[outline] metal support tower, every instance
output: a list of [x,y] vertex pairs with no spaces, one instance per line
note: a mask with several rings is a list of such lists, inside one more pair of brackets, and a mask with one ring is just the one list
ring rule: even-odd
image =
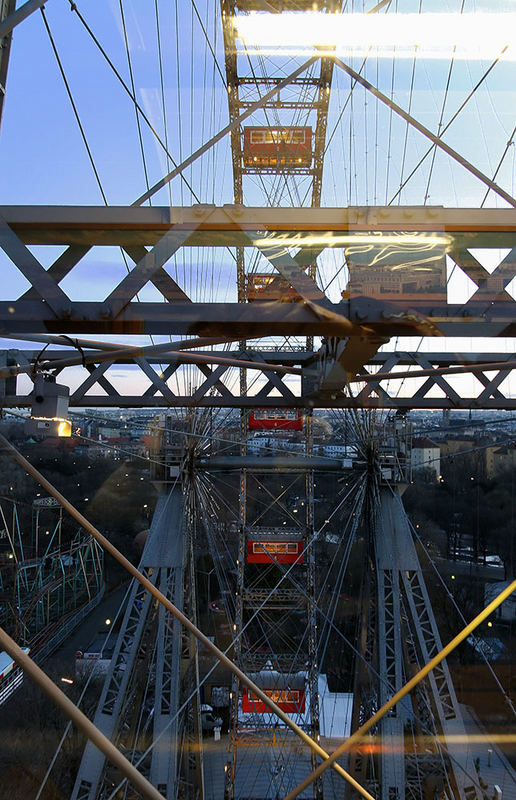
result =
[[[120,632],[104,683],[94,720],[96,726],[108,737],[115,737],[118,744],[136,762],[140,756],[146,730],[152,725],[154,746],[149,756],[144,759],[140,768],[167,800],[175,799],[178,791],[179,743],[179,680],[181,649],[181,634],[179,626],[161,604],[156,611],[149,593],[138,583],[133,580]],[[159,498],[139,568],[177,607],[183,608],[183,495],[181,486],[177,486]],[[81,761],[72,795],[73,800],[92,800],[102,795],[102,786],[118,784],[120,778],[106,770],[104,755],[88,741]]]
[[[398,486],[382,482],[377,491],[377,498],[370,508],[371,542],[374,554],[374,567],[364,582],[362,630],[360,644],[361,659],[357,659],[355,685],[354,729],[392,696],[421,665],[428,662],[442,647],[441,641]],[[460,800],[472,800],[481,796],[472,757],[456,746],[456,741],[465,740],[466,732],[447,664],[442,662],[412,696],[392,709],[370,733],[372,747],[365,746],[352,756],[350,766],[355,778],[385,800],[418,798],[436,789]],[[415,740],[419,734],[425,735],[425,748],[419,748]],[[399,748],[384,745],[399,742],[404,754],[400,756]]]
[[[186,762],[184,773],[185,786],[183,794],[189,800],[205,800],[204,759],[200,683],[199,650],[198,640],[190,633],[183,630],[183,663],[187,665],[182,681],[182,699],[188,700],[188,706],[183,735],[184,758]],[[183,476],[183,484],[186,495],[185,518],[184,614],[196,625],[198,624],[198,606],[196,560],[196,545],[198,533],[198,506],[196,502],[195,477],[193,458],[196,440],[185,439],[182,454],[184,459]],[[186,426],[190,432],[194,426],[195,413],[187,413]],[[176,471],[181,475],[181,464],[172,470],[171,477]],[[178,449],[176,444],[175,454],[177,459]]]

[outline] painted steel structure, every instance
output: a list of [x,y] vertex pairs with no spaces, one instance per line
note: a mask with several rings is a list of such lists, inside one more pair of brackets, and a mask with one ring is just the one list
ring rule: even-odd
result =
[[[514,240],[516,217],[515,210],[418,208],[278,209],[202,206],[189,208],[144,208],[0,207],[1,227],[0,245],[32,287],[28,292],[0,303],[0,322],[5,332],[86,334],[159,333],[250,339],[257,336],[300,335],[361,339],[415,335],[436,336],[505,337],[515,335],[515,301],[506,289],[516,275]],[[415,244],[430,250],[429,262],[447,253],[478,288],[466,303],[452,304],[423,294],[421,301],[411,298],[409,307],[401,294],[398,301],[381,302],[373,295],[345,296],[340,303],[332,303],[302,266],[332,246],[352,246],[356,236],[359,243],[371,241],[371,266],[382,241],[392,248],[386,271],[406,266],[405,252],[413,253]],[[219,302],[201,303],[193,301],[162,266],[181,248],[206,246],[248,248],[266,258],[272,268],[287,280],[304,301],[289,304],[265,303],[256,304]],[[135,265],[108,295],[91,302],[72,301],[59,284],[95,245],[119,245],[133,258]],[[509,248],[509,253],[490,274],[470,252],[471,247],[492,249]],[[66,251],[45,271],[26,245],[66,245]],[[136,303],[136,294],[150,280],[163,296],[163,302]],[[295,257],[288,255],[286,247],[300,248]]]
[[[506,289],[516,275],[514,252],[515,211],[435,208],[252,209],[230,206],[219,208],[201,206],[187,209],[141,209],[3,208],[2,246],[33,287],[22,296],[0,303],[0,324],[14,335],[46,332],[74,334],[169,333],[248,340],[257,336],[302,335],[325,337],[324,347],[317,352],[292,354],[240,351],[234,358],[306,367],[300,389],[294,393],[276,372],[264,370],[265,380],[257,392],[258,404],[247,389],[238,393],[226,383],[229,368],[212,351],[199,369],[199,385],[192,399],[173,392],[167,381],[183,364],[201,360],[197,353],[173,355],[162,378],[144,352],[134,360],[152,384],[141,397],[122,397],[109,381],[109,360],[88,363],[88,377],[70,400],[75,405],[97,382],[108,394],[91,396],[92,405],[200,405],[229,406],[358,407],[366,405],[408,408],[477,406],[496,408],[513,408],[513,401],[500,386],[509,373],[497,366],[495,376],[487,376],[488,368],[478,374],[483,387],[465,397],[442,375],[431,370],[434,365],[456,366],[476,358],[418,353],[376,354],[379,346],[393,336],[430,336],[507,337],[515,335],[515,301]],[[376,258],[379,239],[395,236],[397,246],[389,259],[389,267],[403,267],[407,252],[414,253],[415,242],[427,249],[429,237],[437,237],[430,257],[440,259],[445,252],[477,287],[468,301],[455,305],[424,293],[417,302],[412,295],[408,308],[402,293],[397,300],[380,301],[375,288],[371,296],[350,294],[337,303],[330,303],[303,267],[330,246],[364,236],[371,239],[371,262]],[[296,290],[302,300],[286,304],[273,302],[247,303],[203,303],[193,302],[162,266],[179,247],[199,247],[203,245],[246,247],[265,256],[276,273]],[[109,295],[90,303],[72,302],[59,285],[92,246],[117,243],[133,255],[136,265]],[[383,372],[397,371],[400,365],[416,365],[428,371],[425,383],[404,397],[369,378],[365,388],[348,393],[341,391],[356,374],[369,372],[363,365],[381,363]],[[26,248],[27,244],[63,244],[69,247],[46,272]],[[490,274],[469,251],[473,248],[509,248],[509,253]],[[164,302],[136,303],[136,293],[151,280],[163,294]],[[3,406],[22,404],[12,380],[3,385]],[[6,363],[24,363],[25,353],[5,354]],[[282,246],[290,242],[301,248],[293,259]],[[432,387],[443,388],[445,396],[432,394]],[[508,361],[505,356],[494,356],[493,362]],[[280,402],[268,396],[277,389]],[[364,258],[356,268],[364,271]],[[398,246],[407,240],[405,252]]]
[[[132,761],[138,758],[139,740],[151,726],[155,740],[160,736],[160,746],[153,748],[152,755],[140,768],[165,798],[177,796],[179,780],[178,744],[180,727],[177,711],[179,707],[179,679],[181,651],[180,627],[163,606],[154,614],[150,594],[133,579],[123,620],[93,723],[108,737],[114,737],[122,749],[132,751]],[[183,573],[184,559],[183,498],[181,487],[177,486],[159,499],[140,565],[142,571],[162,593],[171,599],[179,609],[183,603]],[[104,755],[90,741],[86,746],[72,794],[73,800],[93,800],[117,780],[117,776],[106,771]],[[135,705],[135,697],[141,698]]]
[[49,653],[48,644],[54,640],[54,648],[59,641],[59,630],[75,619],[82,608],[90,605],[95,597],[100,598],[104,589],[102,550],[92,538],[80,531],[68,542],[61,542],[62,510],[58,503],[51,503],[46,508],[53,508],[54,516],[48,511],[44,526],[40,527],[40,516],[43,512],[42,504],[34,506],[34,526],[31,543],[28,536],[22,534],[16,506],[8,510],[0,509],[4,527],[0,555],[0,624],[19,641],[30,646],[34,656],[39,659],[41,652]]
[[[152,385],[136,404],[312,408],[316,405],[342,407],[470,407],[472,398],[463,399],[440,372],[441,357],[393,353],[377,356],[378,348],[394,335],[511,337],[516,333],[513,297],[506,291],[516,274],[514,241],[515,219],[511,212],[465,212],[459,225],[443,209],[389,209],[328,211],[291,226],[262,223],[270,210],[243,210],[243,177],[253,171],[277,173],[278,164],[263,164],[255,169],[243,156],[239,117],[259,102],[262,109],[305,110],[316,115],[311,194],[312,207],[320,204],[327,110],[334,62],[368,89],[375,89],[342,63],[320,57],[313,73],[297,75],[287,84],[290,96],[256,100],[256,95],[282,81],[279,77],[240,74],[229,24],[230,16],[258,8],[252,0],[222,1],[236,205],[219,210],[203,206],[178,213],[173,209],[79,210],[74,223],[72,210],[35,212],[25,209],[0,209],[0,245],[32,287],[21,297],[0,303],[0,325],[11,334],[50,333],[167,333],[238,339],[243,343],[229,366],[211,352],[199,370],[205,379],[192,398],[178,397],[166,383],[188,356],[165,355],[166,371],[159,375],[151,357],[133,357]],[[408,648],[427,662],[441,647],[409,532],[387,490],[381,490],[375,557],[378,574],[376,630],[380,678],[379,703],[402,685],[401,631],[408,608],[415,631]],[[167,737],[168,748],[154,748],[150,768],[151,781],[167,796],[178,795],[174,742],[177,738],[179,635],[161,605],[158,620],[154,729]],[[238,303],[196,303],[166,271],[164,265],[180,248],[208,245],[237,247]],[[150,595],[135,585],[96,719],[98,726],[110,733],[128,710],[129,681],[151,608]],[[89,303],[71,301],[60,285],[94,244],[119,244],[136,265],[109,295]],[[387,272],[378,282],[370,275],[381,236],[408,243],[402,256],[391,254],[389,266],[406,266],[407,252],[441,237],[429,260],[441,260],[436,283],[402,285]],[[254,309],[247,301],[246,247],[263,257],[292,291],[288,308],[266,300]],[[90,372],[71,402],[101,405],[134,405],[134,396],[122,398],[105,374],[119,359],[94,357],[83,365]],[[315,282],[315,259],[328,247],[345,246],[352,276],[340,303],[331,303]],[[306,352],[298,352],[292,365],[302,367],[299,394],[293,393],[275,369],[288,363],[287,353],[248,352],[248,339],[272,334],[310,337]],[[144,555],[143,573],[181,608],[183,557],[177,527],[173,546],[154,560]],[[429,682],[431,699],[423,698],[443,733],[462,731],[454,693],[444,664]],[[413,787],[407,759],[390,762],[381,757],[381,797],[421,796],[421,759],[415,758]],[[496,355],[477,370],[484,388],[474,400],[479,407],[512,408],[499,386],[512,370],[509,359]],[[315,610],[313,604],[314,563],[308,558],[306,586],[309,640],[308,649],[311,714],[310,733],[317,736]],[[448,253],[478,289],[461,305],[448,304],[442,281],[442,263]],[[102,778],[102,759],[88,746],[73,795],[79,800],[93,797]],[[258,363],[266,384],[251,398],[243,371],[239,394],[232,393],[222,378],[231,367],[242,367],[244,358]],[[395,368],[417,363],[426,381],[407,400],[380,385],[399,374]],[[471,255],[470,247],[509,247],[509,254],[491,274]],[[32,244],[63,244],[68,248],[46,271],[27,247]],[[240,482],[241,529],[239,563],[245,565],[245,542],[260,531],[248,525],[246,510],[246,475]],[[255,610],[265,594],[247,592],[243,565],[239,574],[240,605],[236,626],[242,625],[245,605]],[[450,781],[450,791],[460,797],[475,798],[478,787],[469,782],[467,763]],[[280,612],[298,605],[300,594],[293,590],[273,597],[267,610]],[[2,405],[26,405],[29,398],[19,398],[13,376],[4,376]],[[164,303],[136,304],[137,292],[150,280],[163,295]],[[364,234],[371,237],[371,260],[353,258],[353,244]],[[306,473],[307,536],[313,532],[313,479]],[[385,734],[400,733],[406,720],[394,712],[382,722]],[[31,366],[31,355],[5,352],[5,366]],[[108,393],[104,402],[95,402],[86,392],[98,383]],[[311,428],[307,418],[306,460],[297,466],[305,472],[311,457]],[[365,386],[349,397],[343,392],[358,374]],[[387,531],[405,556],[399,561],[386,546]],[[448,147],[446,151],[481,179],[486,178]],[[58,372],[64,367],[54,362],[63,354],[51,355],[50,368]],[[375,378],[372,363],[379,363],[386,378]],[[315,353],[313,336],[325,337],[321,350]],[[229,773],[228,796],[234,796],[234,770]],[[169,540],[162,534],[148,546],[160,547]],[[364,639],[371,641],[373,625],[369,616]],[[434,400],[429,394],[437,386],[447,394]],[[307,162],[287,167],[306,174]],[[322,797],[322,783],[314,782],[314,796]],[[4,2],[0,19],[15,9]],[[175,498],[175,516],[180,515],[181,500]],[[310,8],[312,4],[301,0],[295,8]],[[129,712],[123,720],[135,731]],[[8,61],[0,59],[0,79]],[[486,375],[495,362],[496,377]],[[242,432],[245,436],[246,417],[242,413]],[[295,258],[287,250],[300,247]],[[291,7],[282,1],[275,10]]]
[[[329,363],[317,353],[272,350],[225,351],[224,358],[231,356],[236,360],[232,366],[216,363],[214,351],[201,353],[206,362],[197,368],[194,361],[197,388],[193,394],[183,394],[170,388],[170,379],[181,370],[182,364],[192,364],[189,356],[181,354],[141,355],[108,358],[95,350],[85,366],[75,350],[47,350],[44,367],[59,374],[62,382],[66,381],[66,372],[59,362],[70,359],[85,376],[70,396],[70,407],[136,408],[198,407],[259,409],[270,408],[274,414],[280,408],[378,408],[408,410],[413,409],[515,409],[516,401],[505,381],[516,366],[511,356],[504,352],[476,354],[386,351],[375,354],[348,385],[346,393],[335,386],[331,392],[318,391],[321,368]],[[264,374],[263,384],[241,396],[232,380],[234,367],[242,357],[256,361],[256,370]],[[36,360],[41,364],[40,351],[14,349],[0,352],[0,360],[8,370],[19,368],[30,377]],[[120,363],[135,365],[149,381],[149,387],[135,394],[133,387],[115,386],[110,379]],[[32,401],[32,394],[20,394],[17,388],[17,377],[0,379],[0,406],[7,408],[28,408]],[[278,365],[300,368],[303,373],[298,392],[294,393],[291,380],[288,384],[274,369]],[[479,382],[453,385],[449,378],[454,374],[474,374]],[[403,392],[399,393],[395,381],[403,381]],[[101,386],[106,394],[96,394]]]
[[[376,644],[366,663],[376,670],[368,673],[368,680],[358,680],[358,691],[355,696],[355,721],[369,714],[373,705],[381,706],[403,685],[406,675],[411,674],[442,648],[442,644],[408,522],[398,491],[390,485],[380,488],[371,528],[375,561],[375,624],[360,637],[364,643],[373,638]],[[422,787],[433,787],[449,796],[473,799],[482,795],[471,755],[455,747],[452,742],[467,736],[447,664],[443,662],[418,689],[411,698],[411,702],[401,703],[383,718],[375,735],[354,757],[355,777],[381,798],[421,798]],[[390,741],[406,741],[403,757],[383,746],[379,747],[377,756],[367,756],[375,750],[374,742],[386,743]],[[421,733],[435,736],[435,742],[421,753],[414,742]],[[357,672],[363,675],[364,667],[357,662]],[[371,625],[372,617],[363,617]]]
[[0,125],[1,123],[4,100],[6,92],[6,87],[9,57],[12,38],[12,30],[9,22],[15,10],[16,0],[2,0],[0,4]]

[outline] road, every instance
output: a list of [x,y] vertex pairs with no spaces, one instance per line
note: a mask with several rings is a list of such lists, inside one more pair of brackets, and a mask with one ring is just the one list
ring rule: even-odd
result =
[[75,629],[73,633],[48,659],[47,663],[53,667],[59,663],[61,667],[63,677],[74,678],[75,668],[75,653],[79,650],[84,651],[92,640],[96,638],[99,632],[107,630],[109,626],[105,622],[109,619],[113,625],[129,584],[125,582],[104,596],[101,602],[81,624]]

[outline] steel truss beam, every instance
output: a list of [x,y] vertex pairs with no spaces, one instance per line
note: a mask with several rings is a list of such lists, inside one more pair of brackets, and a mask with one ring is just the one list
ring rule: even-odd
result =
[[[124,357],[119,360],[75,366],[75,382],[78,370],[82,370],[83,380],[70,396],[70,407],[146,407],[151,408],[196,406],[220,408],[330,408],[455,409],[469,408],[494,409],[516,409],[516,400],[502,384],[514,368],[515,360],[505,353],[457,354],[440,353],[384,352],[377,353],[354,382],[349,385],[348,391],[320,392],[318,385],[322,369],[317,354],[304,351],[264,350],[246,352],[245,357],[274,365],[299,366],[303,373],[302,379],[280,376],[268,370],[259,369],[263,376],[256,384],[252,393],[241,394],[234,379],[235,368],[214,365],[195,368],[197,378],[190,373],[189,379],[194,387],[192,394],[181,394],[171,388],[172,377],[181,373],[181,362],[178,356],[161,353],[144,358]],[[31,405],[31,394],[20,394],[17,388],[17,375],[0,381],[0,408],[25,408]],[[9,350],[0,352],[0,369],[14,365],[24,366],[30,378],[41,351]],[[150,384],[138,394],[134,394],[133,381],[127,381],[131,388],[125,393],[120,382],[120,364],[137,365]],[[76,350],[46,350],[44,364],[46,369],[57,373],[60,382],[66,383],[67,371],[51,364],[76,355]],[[463,368],[475,375],[475,385],[471,391],[470,381],[451,381],[445,371]],[[113,384],[110,369],[117,375]],[[134,367],[129,376],[134,379]],[[242,354],[233,352],[235,358]]]
[[[276,209],[201,206],[189,208],[96,208],[0,207],[0,245],[31,288],[21,296],[0,302],[0,324],[5,332],[17,333],[116,333],[192,334],[248,338],[273,335],[366,336],[387,337],[398,335],[516,336],[516,303],[506,289],[516,275],[516,211],[424,208]],[[357,294],[335,304],[328,300],[303,268],[326,249],[351,241],[354,235],[377,237],[386,232],[398,236],[425,237],[438,232],[443,252],[448,252],[460,269],[479,287],[466,304],[450,304],[438,296],[385,301]],[[267,258],[269,262],[300,294],[302,301],[288,303],[267,302],[253,303],[194,302],[165,269],[168,260],[186,247],[254,248]],[[60,285],[94,245],[118,245],[131,255],[136,265],[108,295],[89,302],[73,302]],[[510,252],[490,275],[470,253],[470,248],[510,248]],[[64,245],[69,248],[46,270],[33,255],[27,245]],[[163,302],[138,303],[136,294],[151,281],[164,297]],[[295,259],[288,255],[286,247],[300,247]],[[398,257],[402,266],[403,252]]]

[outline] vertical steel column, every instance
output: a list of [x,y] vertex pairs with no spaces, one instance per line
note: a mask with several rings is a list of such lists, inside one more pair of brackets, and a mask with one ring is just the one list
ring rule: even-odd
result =
[[[306,522],[305,551],[308,555],[307,562],[307,583],[306,587],[307,597],[308,635],[308,688],[310,701],[310,736],[319,741],[319,711],[318,678],[319,672],[317,640],[317,617],[315,599],[315,549],[311,543],[314,533],[314,474],[311,470],[306,473],[305,481],[306,503]],[[305,453],[308,458],[313,455],[313,416],[311,411],[305,414]],[[322,780],[314,781],[313,787],[315,800],[320,800],[322,796]],[[317,758],[312,754],[312,770],[317,767]]]
[[[121,732],[136,731],[132,716],[140,704],[135,702],[149,676],[152,651],[151,637],[157,637],[153,723],[155,737],[161,733],[161,742],[153,749],[149,764],[147,759],[140,769],[149,770],[164,796],[169,800],[175,797],[176,781],[177,722],[170,723],[175,718],[179,704],[180,629],[177,623],[173,622],[170,613],[161,604],[156,610],[150,592],[134,579],[120,631],[104,683],[94,722],[104,735],[120,744]],[[180,607],[183,600],[183,488],[179,485],[159,498],[139,568],[155,587],[167,590],[166,596]],[[93,800],[102,792],[105,781],[105,758],[89,741],[83,755],[72,794],[73,800]],[[125,746],[135,748],[133,738]]]
[[[197,800],[204,800],[205,793],[204,778],[204,763],[202,741],[201,701],[199,687],[200,681],[198,641],[191,632],[184,631],[189,663],[186,684],[186,690],[189,697],[193,694],[191,714],[189,712],[185,727],[189,728],[188,734],[188,766],[189,778],[187,788],[187,797]],[[185,574],[189,575],[189,579],[185,584],[185,611],[191,620],[197,625],[197,583],[196,578],[194,544],[195,538],[196,520],[191,495],[189,499],[186,516],[186,553]],[[195,792],[190,796],[189,792],[190,786],[195,783]],[[190,591],[186,590],[187,585]]]
[[[414,642],[421,663],[428,663],[443,648],[406,515],[399,494],[391,487],[381,487],[375,543],[378,586],[378,625],[377,638],[379,651],[380,701],[381,706],[402,686],[409,668],[404,671],[405,652],[402,641],[401,599],[405,597],[408,614],[404,624],[410,627],[410,637]],[[458,739],[465,739],[466,733],[446,661],[441,661],[428,676],[427,681],[437,729],[445,738],[451,734]],[[448,749],[454,752],[449,762],[449,770],[457,798],[473,800],[479,796],[474,778],[475,772],[472,759],[448,743]],[[406,776],[405,759],[382,751],[381,763],[382,796],[403,799],[406,793]],[[381,738],[402,737],[410,713],[399,703],[380,721]]]
[[[1,126],[4,98],[5,100],[8,65],[12,38],[12,34],[10,31],[6,36],[0,39],[0,124]],[[0,0],[0,23],[15,11],[16,0]]]

